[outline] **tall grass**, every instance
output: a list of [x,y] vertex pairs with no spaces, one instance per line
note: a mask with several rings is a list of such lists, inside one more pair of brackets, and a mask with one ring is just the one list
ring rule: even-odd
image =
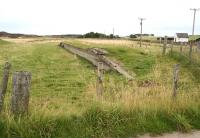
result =
[[12,43],[11,42],[4,40],[0,39],[0,45],[4,45]]
[[[193,76],[186,67],[180,69],[180,76],[178,94],[176,99],[172,99],[172,68],[175,63],[183,61],[174,60],[174,58],[164,57],[160,56],[160,50],[156,47],[151,47],[139,49],[124,43],[120,46],[118,42],[110,44],[98,42],[96,45],[89,43],[85,44],[82,40],[65,40],[81,47],[99,47],[104,48],[109,51],[109,57],[114,59],[131,72],[135,73],[138,77],[132,82],[126,80],[115,72],[104,73],[104,92],[102,97],[96,97],[96,72],[94,67],[90,63],[67,52],[61,48],[57,47],[57,43],[45,41],[40,43],[39,42],[23,43],[14,43],[7,45],[1,45],[0,57],[0,71],[6,60],[12,62],[12,72],[19,70],[27,70],[33,73],[29,115],[16,118],[9,112],[11,87],[11,79],[9,82],[9,87],[5,102],[4,110],[0,116],[0,137],[11,138],[58,138],[56,137],[66,138],[115,137],[133,137],[145,133],[160,134],[165,132],[178,131],[188,132],[192,129],[200,129],[200,104],[199,100],[200,96],[200,85],[194,81]],[[1,71],[0,72],[0,77],[2,76]]]

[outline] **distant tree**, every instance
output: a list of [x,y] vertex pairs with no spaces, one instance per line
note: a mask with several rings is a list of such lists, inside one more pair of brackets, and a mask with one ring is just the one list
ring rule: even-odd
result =
[[111,34],[110,33],[109,38],[114,38],[114,36],[115,35]]
[[99,33],[95,32],[97,33],[91,32],[87,33],[83,36],[86,38],[106,38],[106,35],[101,33]]
[[118,35],[113,36],[116,38],[120,38],[120,36]]
[[128,37],[133,38],[137,38],[137,36],[133,34],[132,34]]
[[120,38],[119,35],[115,35],[111,34],[107,37],[111,39],[116,38]]
[[113,36],[113,34],[108,35],[108,36],[105,34],[100,33],[96,32],[90,32],[85,34],[84,33],[83,38],[112,38],[110,39],[115,38],[121,38],[117,35]]

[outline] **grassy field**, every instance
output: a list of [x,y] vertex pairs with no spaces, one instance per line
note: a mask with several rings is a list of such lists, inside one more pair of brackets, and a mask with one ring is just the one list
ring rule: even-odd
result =
[[[200,129],[200,100],[199,65],[193,66],[189,66],[186,59],[182,58],[174,53],[172,57],[171,53],[161,57],[162,48],[153,44],[139,48],[136,42],[125,40],[107,40],[85,39],[60,39],[41,38],[37,39],[8,39],[0,40],[0,79],[2,75],[3,64],[8,60],[12,65],[12,73],[16,71],[23,70],[32,72],[32,79],[30,103],[29,115],[16,118],[11,114],[9,108],[12,88],[11,87],[11,78],[10,76],[8,89],[5,102],[4,109],[0,116],[0,137],[17,138],[73,138],[106,137],[134,137],[138,135],[147,133],[156,134],[160,134],[165,132],[178,131],[188,132],[193,129]],[[96,95],[96,68],[92,66],[89,62],[74,55],[57,46],[62,41],[72,44],[78,47],[85,48],[97,47],[105,49],[109,52],[108,57],[114,60],[122,66],[131,74],[136,74],[136,78],[132,81],[128,81],[122,76],[115,72],[111,71],[104,74],[104,94],[100,100]],[[177,63],[181,63],[180,78],[177,99],[172,99],[172,81],[173,65]]]
[[189,40],[195,40],[199,38],[200,38],[200,35],[191,35],[190,37],[189,35]]

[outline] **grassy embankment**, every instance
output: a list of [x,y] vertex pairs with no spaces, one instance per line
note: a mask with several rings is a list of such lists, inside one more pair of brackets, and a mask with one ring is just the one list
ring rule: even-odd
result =
[[[128,137],[146,133],[160,134],[164,132],[179,131],[188,131],[192,129],[200,129],[200,104],[199,100],[200,96],[199,92],[200,88],[199,83],[196,83],[196,76],[186,67],[181,70],[179,93],[176,100],[172,100],[171,96],[172,72],[172,65],[180,61],[175,58],[169,58],[160,56],[160,48],[156,47],[140,48],[136,47],[134,43],[129,41],[119,41],[79,40],[73,40],[69,39],[68,42],[84,48],[91,47],[99,47],[104,48],[109,51],[109,57],[116,60],[118,62],[131,73],[136,73],[137,77],[133,82],[129,82],[120,75],[115,72],[106,73],[104,79],[104,94],[102,100],[97,99],[95,92],[96,72],[94,67],[88,62],[73,55],[58,47],[56,42],[46,42],[8,43],[0,44],[0,70],[6,60],[12,63],[12,72],[20,70],[26,70],[32,72],[32,80],[30,106],[29,116],[15,119],[9,111],[11,87],[11,77],[10,79],[4,109],[0,117],[0,137],[26,138],[47,137],[88,137]],[[0,76],[2,76],[2,71],[0,71]]]

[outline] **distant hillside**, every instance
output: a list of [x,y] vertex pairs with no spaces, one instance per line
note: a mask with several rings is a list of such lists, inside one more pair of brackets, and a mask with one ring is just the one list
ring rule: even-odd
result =
[[1,32],[0,33],[0,37],[6,37],[13,38],[26,37],[40,37],[38,35],[26,34],[12,33],[8,33],[3,31]]
[[[1,33],[0,31],[0,37],[6,37],[13,38],[26,37],[30,37],[28,38],[33,37],[42,37],[42,36],[30,34],[26,34],[14,33],[10,33],[2,31]],[[63,34],[61,35],[45,35],[45,37],[58,38],[82,38],[83,36],[79,34]]]

